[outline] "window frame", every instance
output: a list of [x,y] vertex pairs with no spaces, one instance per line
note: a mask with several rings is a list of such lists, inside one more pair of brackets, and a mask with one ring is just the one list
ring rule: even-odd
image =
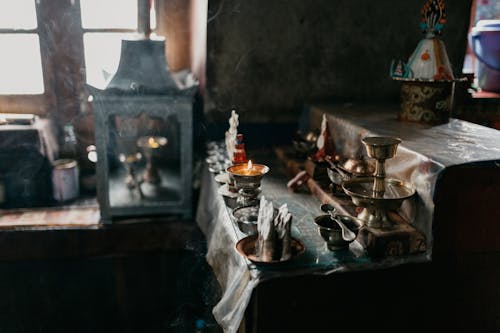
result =
[[45,29],[41,28],[41,16],[39,12],[42,1],[34,1],[37,27],[32,29],[27,29],[23,28],[19,29],[13,28],[12,29],[4,28],[0,28],[0,34],[35,34],[38,36],[42,71],[42,77],[44,88],[44,92],[39,94],[0,94],[0,108],[1,112],[14,113],[31,113],[39,115],[47,115],[51,108],[55,108],[55,93],[51,88],[53,85],[53,75],[50,71],[50,54],[45,46],[47,37]]

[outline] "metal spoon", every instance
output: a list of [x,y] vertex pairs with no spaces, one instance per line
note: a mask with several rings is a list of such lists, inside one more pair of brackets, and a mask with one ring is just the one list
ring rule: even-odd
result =
[[330,215],[331,219],[335,221],[340,227],[342,231],[342,238],[346,241],[352,241],[356,238],[356,234],[349,229],[347,227],[337,216],[335,212],[335,208],[332,205],[328,204],[322,204],[320,208],[324,212],[328,213]]

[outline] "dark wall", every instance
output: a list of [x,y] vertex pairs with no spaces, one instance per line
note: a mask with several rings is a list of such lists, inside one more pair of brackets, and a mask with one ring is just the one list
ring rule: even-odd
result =
[[61,332],[97,333],[104,332],[152,332],[191,333],[195,331],[196,320],[202,320],[207,326],[206,332],[220,332],[210,312],[216,299],[209,294],[217,288],[216,281],[208,278],[212,272],[207,265],[203,256],[191,251],[179,251],[177,252],[161,252],[113,257],[24,261],[0,261],[0,291],[2,295],[0,302],[0,332],[8,333]]
[[[240,115],[240,121],[295,121],[304,103],[321,100],[349,101],[364,100],[398,100],[400,86],[389,78],[390,63],[393,58],[406,60],[423,37],[419,27],[421,9],[425,0],[388,1],[342,0],[316,0],[312,1],[294,0],[256,0],[252,1],[236,0],[209,0],[207,42],[207,110],[214,118],[227,119],[231,108],[236,108]],[[447,0],[446,4],[448,17],[442,38],[445,43],[455,73],[460,74],[465,52],[467,31],[469,23],[471,0]]]
[[179,221],[174,217],[165,217],[160,219],[133,219],[93,229],[34,229],[4,230],[0,235],[0,333],[65,332],[97,333],[104,332],[193,333],[197,321],[202,321],[206,327],[203,332],[218,333],[222,332],[210,312],[220,297],[219,285],[206,261],[206,241],[200,229],[190,220]]

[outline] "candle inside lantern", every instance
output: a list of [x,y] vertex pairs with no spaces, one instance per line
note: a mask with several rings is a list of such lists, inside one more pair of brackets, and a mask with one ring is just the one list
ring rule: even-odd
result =
[[160,173],[157,168],[154,162],[156,153],[161,151],[158,149],[166,145],[168,141],[167,138],[160,136],[146,136],[140,137],[137,141],[137,146],[141,148],[144,155],[146,159],[146,169],[145,167],[143,178],[145,182],[150,184],[157,185],[161,184],[161,178]]
[[157,136],[151,136],[147,137],[140,137],[137,143],[139,147],[143,148],[156,149],[167,144],[167,140],[165,137]]
[[156,142],[156,140],[152,137],[151,137],[148,139],[148,143],[149,147],[154,148],[158,148],[160,146],[158,142]]

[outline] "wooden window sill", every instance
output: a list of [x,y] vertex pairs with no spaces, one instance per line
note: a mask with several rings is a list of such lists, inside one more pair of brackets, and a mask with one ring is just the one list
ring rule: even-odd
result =
[[92,206],[84,206],[78,207],[70,206],[43,208],[21,209],[4,210],[0,217],[0,230],[11,229],[20,229],[32,227],[37,228],[79,228],[98,227],[100,218],[99,206],[94,205]]
[[177,216],[166,216],[125,218],[115,221],[109,225],[105,225],[100,222],[100,210],[95,198],[89,198],[63,206],[30,208],[4,209],[0,211],[0,260],[37,260],[110,256],[118,256],[148,252],[167,251],[182,251],[195,244],[202,244],[201,233],[192,220],[184,220]]

